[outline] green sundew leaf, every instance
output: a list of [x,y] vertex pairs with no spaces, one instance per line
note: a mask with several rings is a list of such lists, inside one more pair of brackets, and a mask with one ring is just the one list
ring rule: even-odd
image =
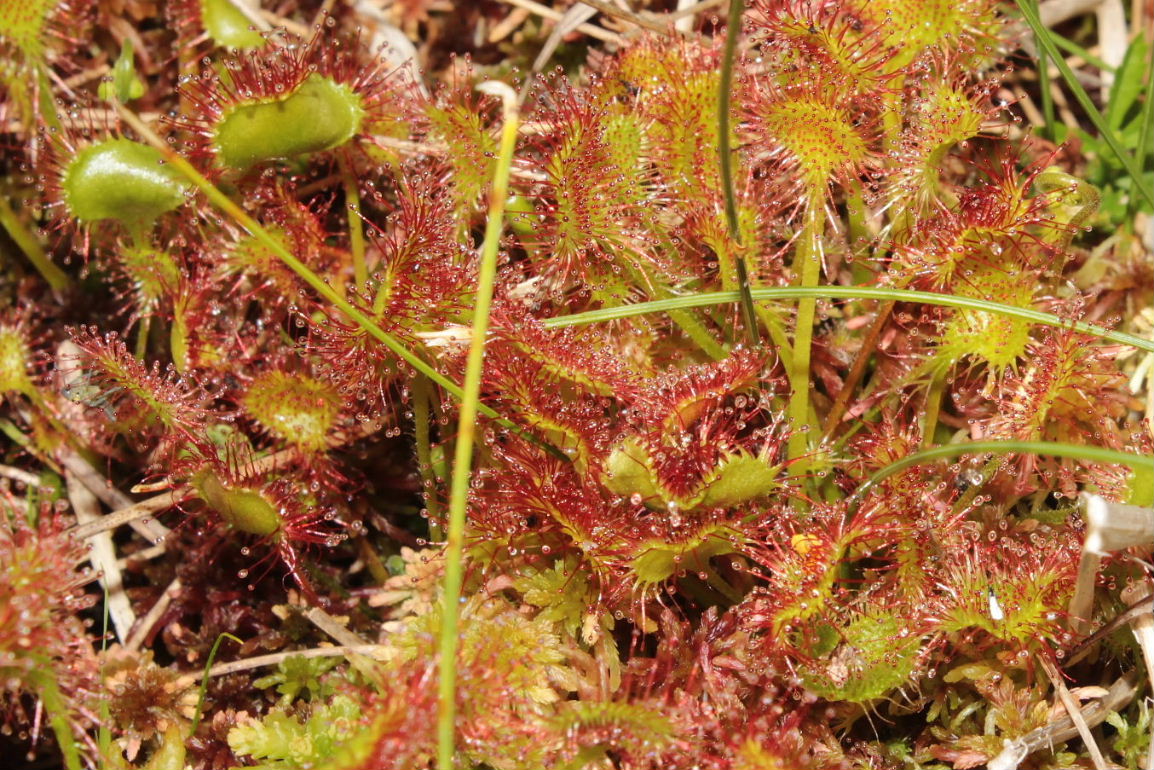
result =
[[199,496],[227,522],[236,529],[247,533],[262,536],[272,535],[279,530],[282,520],[276,508],[257,490],[224,485],[210,470],[197,475],[193,481],[193,485]]
[[636,437],[629,437],[612,451],[606,463],[605,485],[611,491],[624,497],[639,495],[642,499],[655,505],[664,505],[664,500],[653,481],[653,474],[649,452]]
[[111,79],[101,83],[98,88],[98,94],[101,99],[108,101],[117,100],[123,103],[140,98],[145,92],[145,86],[137,74],[134,63],[133,44],[131,39],[126,38],[119,55],[113,66]]
[[177,725],[171,725],[161,736],[159,746],[154,752],[142,770],[168,770],[185,766],[186,749],[183,735]]
[[267,42],[261,34],[252,28],[252,22],[229,0],[201,0],[201,15],[206,32],[220,46],[237,49],[250,49],[262,47]]
[[701,507],[726,507],[741,504],[766,495],[780,486],[780,468],[769,464],[759,457],[746,452],[737,452],[726,455],[691,488],[677,492],[668,488],[654,467],[650,451],[635,437],[629,437],[614,449],[606,463],[605,485],[611,491],[624,497],[639,497],[649,507],[659,510],[675,504],[684,512]]
[[30,396],[35,392],[35,384],[31,375],[31,351],[25,334],[20,328],[13,326],[0,326],[0,394],[7,392],[15,392]]
[[699,506],[708,507],[728,507],[744,503],[769,494],[780,486],[780,466],[771,465],[761,458],[745,452],[738,452],[724,458],[705,479],[705,490]]
[[486,123],[484,116],[466,104],[454,104],[447,107],[430,106],[426,111],[435,136],[446,143],[448,159],[452,169],[451,176],[454,190],[459,201],[468,206],[474,205],[487,190],[495,167],[498,141]]
[[259,163],[333,149],[347,143],[360,131],[364,113],[360,96],[348,86],[313,72],[290,93],[281,98],[239,105],[231,109],[215,126],[213,141],[219,163],[226,168],[244,171]]
[[153,147],[119,137],[91,145],[79,151],[65,168],[62,184],[64,201],[71,216],[85,223],[111,219],[130,225],[149,224],[161,215],[175,209],[184,203],[187,185],[176,171],[164,163],[162,154]]
[[340,394],[330,384],[298,372],[292,373],[276,370],[257,375],[241,400],[246,411],[269,433],[306,451],[319,452],[327,448],[327,437],[339,415],[341,404]]
[[[1143,90],[1149,52],[1149,45],[1138,35],[1127,49],[1122,63],[1117,72],[1106,108],[1107,126],[1116,131],[1121,129],[1127,115]],[[1135,146],[1126,142],[1122,142],[1131,148]]]
[[[50,20],[58,5],[57,0],[27,0],[23,2],[6,2],[0,5],[0,38],[14,46],[17,54],[22,54],[22,58],[32,61],[42,59],[45,55],[47,45],[50,38]],[[0,72],[6,73],[9,63],[6,56],[4,61],[0,62]]]
[[1128,494],[1126,502],[1131,505],[1154,506],[1154,470],[1143,467],[1134,467],[1127,484]]
[[624,748],[628,751],[649,755],[667,745],[674,736],[673,725],[658,711],[627,703],[574,701],[566,703],[554,721],[554,734],[563,736],[582,747],[579,756],[580,761],[565,766],[570,768],[599,766],[591,763],[604,757],[610,748]]
[[707,525],[690,537],[676,542],[668,542],[661,540],[649,540],[641,543],[637,549],[639,555],[634,558],[630,567],[640,585],[651,585],[663,582],[680,570],[697,570],[706,568],[711,557],[734,553],[733,531],[721,525]]
[[842,642],[828,658],[820,658],[802,668],[802,675],[807,687],[826,699],[863,703],[879,698],[907,682],[915,667],[921,640],[920,636],[906,632],[902,619],[893,615],[871,613],[860,616],[842,630]]

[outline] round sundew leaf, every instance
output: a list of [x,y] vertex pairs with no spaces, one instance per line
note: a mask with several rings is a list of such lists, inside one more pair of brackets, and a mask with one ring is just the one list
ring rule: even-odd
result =
[[807,687],[819,696],[831,700],[842,700],[854,703],[865,703],[880,697],[906,683],[915,669],[922,637],[907,630],[902,619],[894,614],[876,612],[860,616],[841,630],[841,642],[832,653],[802,665],[801,673]]
[[177,171],[165,165],[162,154],[153,147],[118,137],[82,149],[66,168],[62,184],[65,202],[71,215],[82,222],[113,220],[132,225],[150,223],[162,214],[174,210],[184,202],[187,185]]
[[772,104],[762,117],[766,131],[795,156],[805,185],[810,191],[823,189],[832,174],[862,162],[869,156],[867,143],[845,110],[811,99],[791,99]]
[[274,506],[256,490],[225,486],[212,472],[204,472],[194,479],[194,485],[200,497],[229,524],[236,529],[253,535],[264,536],[272,535],[278,531],[282,523],[281,517]]
[[744,452],[738,452],[726,456],[705,478],[705,492],[699,505],[706,507],[730,507],[767,495],[780,487],[779,476],[781,467],[770,464],[760,457]]
[[43,58],[50,17],[57,4],[56,0],[14,0],[0,4],[0,38],[9,42],[28,59],[33,60]]
[[0,394],[7,392],[19,392],[27,395],[34,392],[35,386],[29,374],[30,351],[24,336],[17,328],[0,326]]
[[606,463],[605,485],[611,491],[624,497],[637,495],[656,505],[664,503],[652,479],[649,451],[635,438],[630,438],[623,442],[612,451]]
[[650,585],[663,582],[682,569],[697,570],[705,568],[711,557],[734,553],[733,531],[722,525],[709,524],[686,540],[671,542],[653,539],[640,544],[630,566],[636,580],[640,585]]
[[213,41],[224,47],[238,49],[250,49],[262,47],[267,42],[261,34],[252,28],[252,22],[228,0],[201,0],[201,14],[204,27]]
[[245,409],[272,434],[309,451],[320,451],[326,448],[326,439],[340,412],[340,397],[332,386],[314,378],[299,374],[293,375],[279,371],[272,371],[261,375],[253,382],[248,393],[242,399]]
[[349,87],[315,73],[310,75],[295,89],[282,98],[236,106],[227,113],[216,126],[213,140],[219,163],[228,168],[243,171],[261,162],[295,157],[304,154],[329,150],[343,145],[359,132],[364,114],[360,97]]

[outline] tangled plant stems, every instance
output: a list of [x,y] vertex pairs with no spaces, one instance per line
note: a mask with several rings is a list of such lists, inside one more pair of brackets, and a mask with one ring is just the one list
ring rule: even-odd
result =
[[[1087,547],[1078,494],[1145,526],[1152,495],[1149,149],[1142,139],[1153,117],[1148,80],[1115,73],[1130,114],[1101,116],[1029,4],[1023,16],[1065,77],[1085,120],[1133,177],[1101,191],[1085,181],[1078,145],[1048,145],[1010,103],[1035,87],[1017,53],[1015,10],[987,0],[758,0],[676,17],[656,0],[604,17],[612,43],[558,48],[566,69],[523,81],[552,27],[506,3],[393,3],[386,8],[292,0],[263,8],[222,0],[113,4],[101,0],[13,0],[0,9],[0,255],[0,431],[0,743],[37,764],[103,768],[697,768],[1006,766],[1148,766],[1151,725],[1146,626],[1125,627],[1148,603],[1150,547]],[[424,70],[388,65],[380,40],[415,42]],[[114,529],[114,556],[93,569],[85,539]]]

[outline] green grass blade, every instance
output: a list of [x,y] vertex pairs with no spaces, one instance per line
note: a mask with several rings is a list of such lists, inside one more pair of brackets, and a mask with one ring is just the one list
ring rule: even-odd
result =
[[[753,289],[751,293],[755,300],[778,300],[814,297],[823,298],[873,299],[912,302],[983,311],[1021,319],[1056,328],[1065,328],[1154,353],[1154,342],[1126,333],[1112,331],[1096,325],[1062,318],[1045,312],[983,300],[929,292],[888,288],[856,286],[818,286],[814,287],[781,287]],[[561,328],[615,320],[674,309],[709,306],[733,303],[741,298],[737,291],[694,294],[671,299],[632,304],[546,319],[541,322],[548,328]]]
[[481,89],[502,96],[504,123],[488,208],[488,217],[481,253],[471,339],[460,409],[451,485],[445,553],[445,571],[439,657],[438,767],[442,770],[454,770],[456,697],[456,659],[458,643],[458,614],[462,583],[463,540],[477,418],[480,410],[480,389],[486,340],[509,179],[519,123],[517,99],[512,89],[501,83],[482,84]]
[[[1146,79],[1145,84],[1145,98],[1142,110],[1138,144],[1139,166],[1145,168],[1147,156],[1154,155],[1154,149],[1151,145],[1154,138],[1154,61],[1150,61],[1148,56],[1145,66]],[[1132,216],[1137,210],[1137,196],[1130,196],[1128,210]],[[1142,181],[1137,182],[1142,187]]]
[[230,633],[225,632],[218,635],[211,649],[206,661],[198,693],[198,698],[189,733],[190,738],[195,735],[203,715],[203,708],[207,693],[210,672],[221,644],[227,638],[243,646],[243,641]]
[[1124,465],[1154,473],[1154,457],[1122,452],[1100,447],[1041,441],[979,441],[938,446],[911,454],[879,470],[855,491],[850,500],[847,519],[870,491],[883,480],[910,467],[939,459],[976,454],[1034,454],[1077,459],[1093,462]]
[[1154,207],[1154,193],[1143,185],[1140,167],[1125,149],[1120,142],[1062,57],[1052,39],[1048,30],[1043,24],[1031,0],[1016,0],[1024,18],[1033,31],[1040,46],[1051,58],[1061,74],[1070,90],[1104,140],[1129,174],[1138,192]]
[[55,291],[62,291],[72,286],[72,279],[51,261],[40,242],[26,229],[10,206],[8,200],[0,195],[0,226],[24,254],[34,267]]
[[[463,389],[434,368],[350,303],[337,291],[292,254],[279,239],[258,223],[233,201],[202,175],[185,159],[175,152],[132,112],[118,105],[118,114],[144,138],[162,152],[169,163],[186,177],[216,206],[231,217],[327,301],[340,310],[358,326],[415,369],[459,400],[463,398]],[[479,412],[520,436],[540,446],[561,459],[569,459],[564,453],[509,421],[487,405],[480,404]]]
[[1051,36],[1056,46],[1067,53],[1077,56],[1093,66],[1104,72],[1114,73],[1117,69],[1110,65],[1081,46],[1067,38],[1051,31]]
[[[1039,91],[1042,104],[1042,113],[1045,124],[1039,127],[1043,136],[1050,139],[1054,139],[1056,128],[1056,122],[1054,104],[1051,88],[1047,53],[1041,47],[1035,34],[1035,46],[1039,49],[1038,54],[1037,70],[1039,83]],[[1038,0],[1024,0],[1032,4],[1036,11]]]
[[[741,245],[741,238],[732,168],[732,155],[729,141],[730,127],[730,112],[733,72],[737,40],[741,33],[743,6],[742,0],[730,0],[726,37],[719,84],[718,106],[719,156],[720,178],[724,198],[726,222],[729,235],[737,245]],[[750,290],[750,282],[744,255],[739,251],[735,255],[735,264],[741,298],[741,305],[744,323],[750,343],[755,347],[761,344],[757,316]]]

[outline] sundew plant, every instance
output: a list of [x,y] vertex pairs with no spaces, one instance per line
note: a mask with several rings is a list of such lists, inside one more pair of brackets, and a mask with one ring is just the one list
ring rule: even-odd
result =
[[1031,0],[780,0],[590,3],[279,0],[2,0],[0,10],[0,731],[6,767],[415,769],[1151,768],[1151,556],[1154,539],[1154,300],[1150,8],[1118,5],[1110,46],[1105,16],[1056,21]]

